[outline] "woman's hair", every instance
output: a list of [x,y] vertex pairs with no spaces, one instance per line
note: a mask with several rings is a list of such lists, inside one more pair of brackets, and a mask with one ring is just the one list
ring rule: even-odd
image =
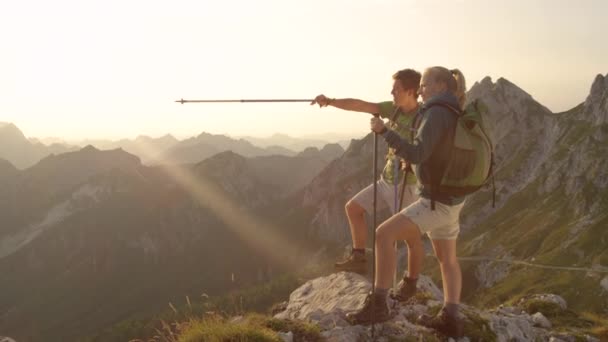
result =
[[427,72],[433,82],[437,82],[446,84],[447,90],[457,97],[460,108],[463,109],[466,101],[466,83],[465,78],[461,71],[457,69],[450,70],[446,68],[440,66],[430,67],[431,68],[426,69],[426,74]]

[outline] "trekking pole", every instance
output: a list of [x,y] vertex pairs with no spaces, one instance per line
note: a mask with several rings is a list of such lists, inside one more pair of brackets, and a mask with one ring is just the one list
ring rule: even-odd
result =
[[[401,204],[402,200],[399,202],[398,195],[398,189],[399,187],[397,182],[399,171],[400,164],[400,160],[398,164],[396,161],[397,160],[396,156],[393,156],[393,173],[394,205],[394,214],[397,215],[401,208]],[[393,275],[393,289],[395,290],[397,286],[397,273],[399,268],[398,247],[398,242],[399,241],[395,240],[394,245],[396,259],[395,262],[395,269]]]
[[399,211],[401,211],[402,210],[404,194],[406,185],[407,179],[406,180],[408,174],[406,170],[404,170],[403,174],[403,178],[400,191],[399,207]]
[[182,99],[174,101],[181,104],[190,103],[270,103],[291,102],[312,102],[314,99],[240,99],[218,100],[215,99],[211,100],[186,100]]
[[[403,175],[401,186],[400,188],[398,209],[396,211],[397,213],[401,211],[403,206],[403,202],[405,189],[407,180],[407,172],[408,171],[404,170]],[[393,281],[393,287],[396,291],[397,285],[398,271],[399,267],[398,246],[398,241],[395,241],[395,246],[396,262],[396,266]]]
[[[375,251],[376,234],[377,222],[377,165],[378,143],[378,134],[373,131],[373,212],[372,219],[373,223],[372,246],[373,255],[372,270],[372,285],[371,308],[371,336],[373,341],[375,331],[374,324],[375,296],[375,281],[376,271],[375,258],[376,260]],[[374,114],[377,118],[380,114]]]

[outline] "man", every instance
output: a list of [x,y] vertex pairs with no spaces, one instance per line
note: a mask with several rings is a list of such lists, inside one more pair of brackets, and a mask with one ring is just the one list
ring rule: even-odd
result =
[[[311,104],[317,104],[321,107],[331,106],[346,110],[376,114],[383,118],[389,119],[391,129],[404,139],[409,141],[412,136],[412,126],[414,118],[419,108],[418,97],[418,90],[421,76],[419,72],[411,69],[403,69],[393,75],[392,102],[371,103],[357,99],[334,99],[321,95],[317,96]],[[352,271],[360,273],[365,273],[367,269],[367,263],[365,255],[365,249],[367,238],[367,227],[364,214],[373,211],[373,184],[370,184],[346,203],[345,208],[350,228],[352,240],[352,251],[346,259],[335,263],[336,270]],[[395,148],[389,148],[385,166],[380,179],[377,183],[379,209],[389,207],[395,214],[399,209],[399,192],[395,190],[397,185],[404,180],[401,170],[401,158],[395,156]],[[399,289],[396,294],[396,299],[405,300],[415,293],[416,285],[415,281],[418,273],[416,265],[420,264],[424,255],[422,242],[413,244],[408,243],[408,273],[399,284]],[[417,180],[413,172],[408,172],[401,207],[405,208],[417,200],[416,186]]]
[[[420,198],[411,205],[381,224],[377,229],[376,242],[376,260],[377,272],[375,280],[376,293],[370,293],[363,308],[356,312],[348,315],[350,322],[357,324],[363,324],[388,320],[390,316],[386,299],[396,261],[395,250],[391,247],[396,240],[406,240],[408,244],[420,242],[422,234],[428,234],[439,262],[443,281],[444,307],[437,316],[420,316],[418,323],[435,329],[451,337],[460,337],[463,333],[463,323],[458,314],[462,281],[461,273],[456,254],[456,243],[460,228],[459,217],[465,198],[436,190],[451,157],[457,116],[449,107],[462,110],[465,99],[465,85],[464,76],[457,70],[451,70],[441,67],[434,67],[426,70],[420,84],[420,94],[423,100],[423,105],[421,109],[422,121],[420,128],[413,144],[403,139],[397,134],[386,128],[382,120],[378,118],[371,119],[371,127],[374,132],[382,135],[390,146],[395,149],[397,155],[416,165],[416,172],[420,182]],[[421,259],[417,269],[421,268]]]

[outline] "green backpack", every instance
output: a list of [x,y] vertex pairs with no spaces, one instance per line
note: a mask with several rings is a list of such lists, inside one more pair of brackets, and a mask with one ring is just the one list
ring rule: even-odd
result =
[[[439,184],[431,184],[431,198],[434,193],[441,193],[459,197],[473,193],[488,183],[490,177],[494,188],[493,199],[493,207],[495,202],[495,189],[493,176],[493,145],[481,118],[488,112],[487,107],[478,100],[474,100],[463,111],[446,104],[435,104],[446,108],[458,116],[450,158],[444,170],[439,171],[439,176],[435,179],[440,179]],[[432,199],[432,208],[435,203]]]

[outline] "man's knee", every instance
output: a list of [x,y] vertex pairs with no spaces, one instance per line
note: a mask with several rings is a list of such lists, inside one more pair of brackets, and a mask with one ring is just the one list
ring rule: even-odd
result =
[[355,201],[351,199],[346,203],[345,208],[347,215],[352,216],[360,216],[364,215],[365,211],[365,209],[359,204]]

